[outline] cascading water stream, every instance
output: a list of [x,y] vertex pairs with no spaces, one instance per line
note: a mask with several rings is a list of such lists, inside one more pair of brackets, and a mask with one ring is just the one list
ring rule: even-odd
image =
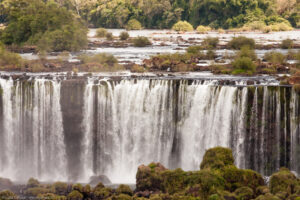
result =
[[52,80],[35,77],[25,80],[0,79],[0,176],[26,181],[30,176],[43,180],[66,180],[87,182],[92,175],[106,175],[115,183],[133,183],[138,165],[153,162],[160,162],[168,168],[182,168],[186,170],[198,170],[203,156],[208,148],[218,146],[231,147],[237,166],[256,170],[267,176],[282,166],[286,166],[298,173],[300,172],[299,157],[300,136],[299,121],[299,94],[291,88],[274,86],[247,86],[239,81],[236,85],[223,86],[216,80],[209,81],[195,80],[170,80],[128,79],[116,81],[94,77],[76,80]]
[[1,161],[0,166],[0,176],[7,176],[15,180],[21,181],[26,180],[30,177],[36,177],[42,180],[65,180],[66,176],[66,160],[63,131],[62,126],[62,118],[60,106],[60,83],[56,81],[47,81],[43,79],[38,79],[31,81],[17,81],[0,79],[0,85],[2,89],[2,107],[1,136],[4,146],[0,154]]

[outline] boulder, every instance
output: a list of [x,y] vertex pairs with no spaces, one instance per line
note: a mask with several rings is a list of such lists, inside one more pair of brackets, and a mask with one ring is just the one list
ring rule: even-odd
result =
[[208,150],[206,152],[203,158],[202,162],[200,166],[201,169],[220,169],[226,166],[230,165],[234,165],[234,159],[232,154],[232,150],[227,148],[220,147],[216,147]]
[[298,181],[296,177],[289,169],[285,168],[282,168],[278,171],[280,172],[275,173],[271,176],[269,185],[271,193],[275,195],[276,194],[279,192],[287,192],[289,195],[295,193],[296,187],[298,185]]
[[89,183],[91,186],[95,186],[96,185],[100,182],[106,185],[107,184],[111,184],[111,182],[109,178],[107,176],[103,175],[98,175],[100,176],[94,176],[90,177]]

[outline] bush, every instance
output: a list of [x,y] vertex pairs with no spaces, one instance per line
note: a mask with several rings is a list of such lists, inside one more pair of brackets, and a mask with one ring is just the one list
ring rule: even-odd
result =
[[192,31],[194,30],[192,25],[186,21],[181,21],[177,22],[177,23],[173,25],[172,30],[179,31],[177,32],[181,31],[183,32]]
[[80,19],[75,17],[72,12],[61,6],[56,3],[47,1],[47,2],[39,0],[22,1],[18,0],[9,1],[5,11],[8,15],[7,18],[9,22],[7,28],[4,29],[1,35],[1,38],[4,43],[9,45],[14,44],[21,45],[23,44],[38,45],[39,50],[56,51],[61,51],[65,50],[72,51],[76,51],[87,46],[87,29],[84,24]]
[[122,32],[121,32],[119,37],[121,41],[122,40],[126,40],[130,37],[129,36],[128,32],[124,31]]
[[128,30],[140,30],[142,29],[142,25],[141,24],[138,20],[134,19],[130,19],[132,20],[129,20],[125,28]]
[[208,33],[206,32],[211,31],[211,28],[209,26],[205,26],[199,25],[196,29],[197,32],[200,33]]
[[234,71],[233,70],[232,74],[237,75],[237,74],[248,75],[252,75],[256,70],[256,66],[251,59],[251,58],[246,57],[236,58],[235,60],[232,64]]
[[62,195],[67,193],[68,186],[67,183],[59,182],[55,182],[52,186],[56,194],[60,194]]
[[50,189],[42,187],[33,187],[35,188],[30,188],[25,191],[25,194],[28,196],[32,196],[36,197],[41,194],[51,193],[52,191]]
[[201,46],[197,45],[193,46],[190,46],[186,49],[187,53],[194,54],[200,53],[198,52],[203,49]]
[[19,54],[13,53],[9,51],[7,51],[4,47],[0,47],[0,65],[1,67],[8,66],[17,67],[21,67],[23,63],[24,62],[22,58]]
[[99,53],[101,54],[96,54],[91,56],[85,55],[83,55],[79,56],[79,60],[81,60],[81,62],[85,64],[90,63],[95,63],[104,64],[113,65],[118,63],[118,61],[113,55],[104,53]]
[[281,47],[283,49],[292,49],[293,47],[293,40],[289,39],[284,39],[286,40],[282,40]]
[[286,56],[279,52],[273,51],[265,53],[264,58],[267,61],[273,64],[284,64],[286,61]]
[[243,26],[245,27],[249,27],[250,30],[262,30],[260,31],[264,30],[264,29],[266,26],[265,22],[261,21],[254,21],[249,23],[248,23]]
[[141,73],[145,72],[145,71],[144,67],[143,67],[139,65],[135,64],[135,66],[134,64],[130,70],[132,72]]
[[255,43],[254,39],[249,38],[242,36],[238,36],[240,37],[236,37],[232,38],[232,39],[228,44],[229,47],[233,49],[240,49],[244,46],[248,46],[249,48],[254,49],[255,47]]
[[236,56],[237,58],[242,57],[247,57],[254,61],[255,60],[257,59],[256,53],[255,53],[254,49],[251,49],[247,46],[243,46],[239,52],[238,52]]
[[144,47],[148,45],[151,45],[151,43],[147,37],[144,37],[140,36],[138,37],[133,39],[133,45],[136,47]]
[[96,31],[96,37],[102,38],[106,36],[107,32],[107,30],[103,28],[98,28]]
[[113,40],[113,34],[109,32],[106,34],[106,39],[109,40]]
[[205,38],[202,42],[202,46],[206,48],[216,48],[219,42],[219,38],[215,37],[209,37]]

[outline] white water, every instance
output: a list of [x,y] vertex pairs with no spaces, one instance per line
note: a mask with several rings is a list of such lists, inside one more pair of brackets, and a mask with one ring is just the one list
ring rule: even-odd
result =
[[[299,128],[299,95],[290,89],[276,86],[252,86],[244,87],[245,83],[240,80],[229,86],[221,86],[218,80],[155,80],[144,80],[125,79],[118,82],[94,77],[76,84],[84,84],[83,100],[82,113],[74,113],[82,117],[81,130],[83,137],[66,142],[65,138],[64,121],[70,122],[61,107],[62,100],[60,95],[63,81],[45,79],[33,77],[29,80],[23,81],[0,78],[0,177],[6,177],[20,181],[25,181],[32,176],[44,181],[67,180],[77,180],[86,183],[92,175],[106,175],[115,183],[134,183],[137,167],[141,164],[148,164],[152,162],[160,162],[168,168],[175,168],[180,167],[186,170],[198,170],[206,149],[217,146],[231,147],[235,158],[236,165],[242,168],[252,168],[264,174],[268,174],[273,172],[283,165],[289,166],[294,172],[300,173],[299,158],[300,133]],[[76,151],[67,153],[68,145],[82,145]],[[73,166],[67,163],[74,157],[78,157],[80,161]],[[79,177],[74,178],[72,173],[74,169],[78,170]],[[69,104],[65,101],[63,105]]]
[[[66,165],[64,139],[62,124],[62,118],[60,104],[60,83],[56,81],[47,81],[43,79],[36,79],[34,83],[26,82],[14,82],[11,80],[0,79],[0,85],[3,91],[2,99],[3,103],[3,113],[1,113],[3,118],[3,124],[1,132],[1,136],[4,142],[5,147],[1,153],[2,162],[0,164],[0,176],[10,177],[11,179],[21,181],[26,180],[30,177],[36,177],[42,180],[66,180]],[[32,84],[31,86],[25,85]]]

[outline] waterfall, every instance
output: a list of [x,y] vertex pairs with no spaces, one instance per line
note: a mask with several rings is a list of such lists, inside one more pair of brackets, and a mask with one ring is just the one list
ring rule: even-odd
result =
[[62,180],[87,182],[92,175],[106,175],[115,183],[134,183],[137,167],[141,164],[148,164],[152,162],[160,162],[168,168],[182,168],[186,170],[198,170],[205,151],[211,147],[220,146],[232,148],[237,167],[253,169],[265,175],[270,175],[283,165],[300,174],[300,120],[299,93],[290,87],[247,85],[241,82],[225,85],[216,80],[164,79],[133,79],[111,80],[96,77],[60,80],[58,76],[49,78],[30,77],[23,80],[8,78],[0,78],[0,175],[14,180],[25,181],[31,177],[47,181]]
[[50,81],[43,79],[38,79],[30,81],[17,81],[0,79],[0,85],[2,89],[2,107],[1,136],[4,146],[1,150],[0,176],[8,176],[13,179],[20,181],[26,180],[31,177],[36,177],[42,180],[64,180],[66,176],[66,165],[64,139],[62,124],[62,118],[60,104],[60,83],[57,81]]

